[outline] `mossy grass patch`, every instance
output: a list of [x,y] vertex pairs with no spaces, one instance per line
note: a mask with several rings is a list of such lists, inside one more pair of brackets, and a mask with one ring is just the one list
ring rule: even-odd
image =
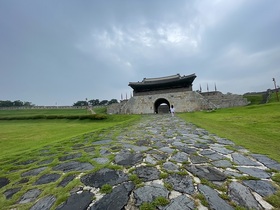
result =
[[154,201],[150,202],[145,202],[141,205],[139,209],[142,210],[154,210],[158,208],[156,207],[162,207],[167,205],[171,202],[166,198],[161,196],[154,198]]

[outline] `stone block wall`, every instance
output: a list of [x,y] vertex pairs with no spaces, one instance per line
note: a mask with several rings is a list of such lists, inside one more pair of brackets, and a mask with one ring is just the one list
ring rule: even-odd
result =
[[206,99],[200,94],[196,92],[192,91],[183,91],[181,92],[159,93],[137,96],[132,97],[128,101],[124,101],[118,104],[113,104],[107,108],[107,113],[112,114],[150,114],[155,113],[155,104],[157,100],[165,99],[170,105],[174,105],[176,112],[188,112],[200,110],[211,109],[217,108],[213,103]]
[[233,94],[224,94],[218,91],[212,91],[214,92],[209,92],[201,93],[202,96],[209,101],[216,105],[217,108],[223,108],[240,106],[244,106],[249,104],[249,103],[245,97],[244,99],[241,95]]

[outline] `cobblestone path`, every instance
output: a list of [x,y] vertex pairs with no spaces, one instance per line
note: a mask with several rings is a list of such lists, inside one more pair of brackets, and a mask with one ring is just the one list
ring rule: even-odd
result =
[[[12,170],[7,177],[0,177],[0,190],[5,188],[4,195],[7,200],[18,194],[19,199],[11,206],[20,209],[29,203],[32,210],[38,209],[98,209],[102,210],[107,209],[117,210],[126,209],[132,210],[137,209],[158,209],[171,210],[194,209],[234,209],[239,206],[245,209],[274,209],[271,205],[262,198],[275,194],[279,187],[271,178],[273,174],[280,171],[280,164],[264,155],[254,154],[228,140],[209,133],[205,130],[188,123],[179,118],[168,115],[147,115],[139,122],[122,129],[118,128],[109,132],[100,133],[97,139],[94,133],[85,135],[79,138],[73,138],[70,148],[48,146],[39,154],[46,157],[44,161],[31,160],[17,163],[22,173],[18,180],[11,181],[8,177],[14,175]],[[60,189],[65,195],[65,202],[58,201],[57,195],[50,190],[46,192],[44,188],[51,186]],[[37,161],[36,167],[30,168],[30,164]],[[69,188],[68,193],[64,191]],[[74,182],[79,184],[73,185]]]

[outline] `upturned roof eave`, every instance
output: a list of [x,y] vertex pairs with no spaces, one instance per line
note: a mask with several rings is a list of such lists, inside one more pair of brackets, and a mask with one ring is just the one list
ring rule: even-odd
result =
[[185,82],[184,81],[189,83],[189,81],[191,85],[192,83],[196,77],[196,75],[194,74],[190,74],[192,75],[183,76],[179,78],[175,79],[169,79],[159,80],[152,82],[154,81],[144,82],[129,82],[129,84],[128,85],[132,87],[143,86],[143,87],[147,86],[151,86],[164,85],[179,83]]

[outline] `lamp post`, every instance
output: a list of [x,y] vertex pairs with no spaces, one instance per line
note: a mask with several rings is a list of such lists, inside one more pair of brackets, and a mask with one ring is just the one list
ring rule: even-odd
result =
[[276,97],[278,102],[279,102],[278,91],[277,87],[276,86],[276,82],[275,78],[272,78],[273,82],[274,82],[275,90]]

